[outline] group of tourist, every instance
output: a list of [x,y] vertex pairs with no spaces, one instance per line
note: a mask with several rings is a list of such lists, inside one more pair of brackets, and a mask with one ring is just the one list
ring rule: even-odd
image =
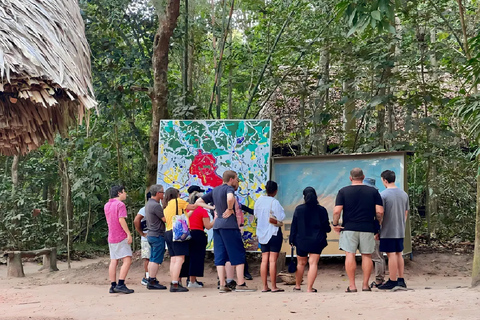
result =
[[[170,292],[186,292],[190,288],[201,288],[204,284],[197,279],[203,276],[207,242],[207,237],[204,230],[213,228],[214,263],[217,269],[220,293],[233,291],[242,292],[256,291],[247,286],[245,279],[246,254],[242,238],[243,212],[235,193],[239,185],[238,174],[227,169],[223,175],[223,184],[206,194],[199,186],[190,186],[188,202],[180,198],[180,191],[172,187],[164,191],[163,186],[157,184],[150,187],[146,205],[139,212],[134,221],[135,227],[142,237],[141,250],[146,274],[141,282],[150,290],[166,290],[166,286],[160,284],[156,278],[159,266],[163,262],[166,244],[170,257]],[[317,275],[317,267],[321,253],[327,245],[327,235],[332,229],[340,234],[339,248],[346,252],[345,267],[350,282],[345,292],[358,292],[355,282],[356,256],[357,249],[361,253],[363,277],[362,291],[371,291],[371,287],[382,289],[391,289],[397,286],[406,287],[403,275],[403,241],[408,210],[408,194],[395,186],[395,172],[388,170],[382,172],[381,179],[386,189],[379,194],[374,179],[364,177],[363,171],[359,168],[353,168],[350,173],[351,185],[343,188],[337,194],[333,215],[333,222],[329,221],[327,210],[319,204],[315,188],[308,187],[303,190],[304,203],[296,207],[291,226],[289,240],[290,245],[295,248],[297,258],[295,290],[300,290],[306,264],[309,264],[306,292],[318,292],[313,286]],[[276,286],[277,270],[276,262],[283,243],[282,222],[285,218],[284,209],[275,197],[279,187],[273,180],[265,184],[266,194],[256,200],[253,212],[257,220],[257,235],[262,255],[260,270],[263,292],[281,292],[285,290]],[[134,293],[124,284],[131,262],[131,246],[132,238],[125,219],[127,211],[123,202],[127,197],[124,186],[114,186],[110,191],[111,200],[104,206],[109,229],[108,239],[111,259],[109,274],[111,282],[109,293]],[[191,238],[186,241],[173,241],[173,226],[174,216],[184,214],[188,217]],[[383,251],[387,254],[390,279],[384,283]],[[376,280],[369,286],[369,280],[373,267],[371,254],[375,254]],[[116,269],[120,258],[123,262],[117,284],[116,279]],[[181,277],[187,277],[186,287],[182,286]],[[271,286],[267,286],[269,273]],[[207,210],[213,212],[212,220]],[[236,272],[237,281],[233,280]]]

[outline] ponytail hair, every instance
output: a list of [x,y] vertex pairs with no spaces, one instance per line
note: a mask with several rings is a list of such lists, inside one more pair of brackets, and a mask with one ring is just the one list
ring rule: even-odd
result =
[[303,192],[304,200],[306,205],[310,206],[317,205],[319,204],[317,195],[315,189],[312,187],[308,187],[303,190]]

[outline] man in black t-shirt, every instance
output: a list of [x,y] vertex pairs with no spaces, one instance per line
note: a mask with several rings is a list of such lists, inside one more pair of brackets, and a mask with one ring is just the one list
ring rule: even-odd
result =
[[[359,168],[354,168],[350,172],[351,185],[343,188],[338,193],[336,199],[332,222],[333,228],[340,235],[339,248],[346,252],[345,268],[349,279],[349,287],[347,287],[346,292],[356,292],[357,290],[355,283],[355,272],[356,266],[355,255],[358,248],[362,256],[362,262],[363,280],[362,291],[371,291],[368,283],[373,266],[372,260],[372,256],[375,246],[374,236],[375,228],[375,217],[379,222],[381,226],[383,215],[383,202],[378,190],[369,186],[363,184],[364,176],[363,171]],[[343,210],[343,221],[340,227],[339,220]]]

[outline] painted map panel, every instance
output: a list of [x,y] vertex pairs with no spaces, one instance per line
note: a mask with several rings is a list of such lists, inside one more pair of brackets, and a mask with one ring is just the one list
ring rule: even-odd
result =
[[[240,202],[253,209],[254,201],[266,190],[264,185],[270,178],[271,130],[271,120],[162,120],[160,123],[157,183],[162,184],[165,188],[172,187],[179,189],[184,199],[188,196],[187,190],[190,185],[197,185],[203,188],[208,192],[222,183],[222,173],[227,170],[233,170],[238,173],[240,180],[239,188],[236,193]],[[245,214],[245,226],[243,235],[247,250],[258,251],[258,243],[255,233],[254,215]],[[209,236],[209,248],[213,244]]]
[[[380,174],[387,169],[396,172],[396,185],[406,191],[406,184],[404,180],[405,162],[405,153],[400,153],[359,155],[349,156],[335,156],[274,159],[272,179],[277,182],[279,187],[277,198],[284,208],[287,222],[292,219],[295,207],[303,203],[303,189],[309,186],[315,188],[318,196],[319,203],[327,209],[331,221],[332,219],[336,196],[339,190],[343,187],[351,184],[349,177],[351,168],[360,167],[363,171],[365,176],[376,179],[376,185],[380,192],[385,189],[381,181]],[[410,228],[408,223],[405,242],[405,253],[411,252]],[[324,253],[329,255],[335,247],[335,254],[343,254],[338,248],[338,243],[332,244],[326,248]],[[338,242],[338,237],[333,231],[327,235],[329,242]],[[284,238],[289,234],[289,227],[287,223]]]

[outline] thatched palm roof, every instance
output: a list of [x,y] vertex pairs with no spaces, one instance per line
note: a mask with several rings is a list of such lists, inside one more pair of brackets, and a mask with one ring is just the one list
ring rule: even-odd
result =
[[96,106],[91,83],[90,54],[89,47],[85,37],[84,26],[77,0],[0,0],[0,153],[6,155],[23,154],[40,146],[46,141],[52,143],[56,132],[65,133],[69,125],[82,120],[86,110]]

